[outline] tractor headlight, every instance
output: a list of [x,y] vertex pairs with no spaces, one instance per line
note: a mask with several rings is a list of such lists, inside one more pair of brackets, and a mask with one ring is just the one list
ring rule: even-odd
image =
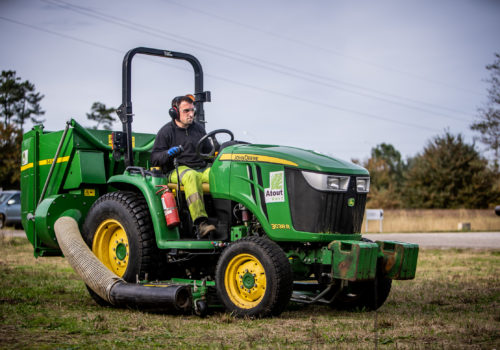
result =
[[370,178],[368,177],[357,177],[356,180],[356,188],[358,193],[367,193],[369,192],[370,184]]
[[304,177],[308,183],[310,185],[317,190],[323,191],[346,192],[348,188],[349,184],[350,177],[348,176],[333,175],[302,171]]

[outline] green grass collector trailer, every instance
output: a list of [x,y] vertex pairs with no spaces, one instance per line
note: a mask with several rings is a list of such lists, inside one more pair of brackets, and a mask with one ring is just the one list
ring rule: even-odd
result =
[[231,133],[227,130],[216,130],[207,135],[214,145],[213,153],[203,155],[211,161],[210,183],[205,190],[204,198],[210,221],[218,230],[206,239],[196,239],[184,196],[177,196],[181,226],[167,227],[158,189],[168,185],[176,194],[183,189],[167,183],[166,175],[157,169],[151,169],[150,156],[156,134],[132,133],[131,64],[134,54],[144,54],[189,61],[195,72],[195,103],[198,121],[204,123],[203,102],[210,102],[210,93],[203,90],[203,71],[197,59],[189,54],[137,47],[126,54],[123,64],[123,103],[117,111],[124,128],[121,132],[86,129],[74,120],[68,122],[64,130],[47,133],[42,126],[36,126],[24,135],[22,147],[21,181],[23,225],[37,257],[65,255],[85,281],[91,296],[101,305],[134,305],[140,307],[191,310],[203,315],[212,307],[222,306],[239,316],[268,316],[280,314],[290,301],[305,303],[324,303],[336,308],[349,309],[359,308],[376,309],[384,303],[390,291],[392,279],[412,279],[415,275],[418,252],[418,245],[392,241],[367,241],[360,234],[370,180],[367,170],[359,166],[310,151],[292,147],[250,144],[233,140],[220,146],[215,142],[219,133]]

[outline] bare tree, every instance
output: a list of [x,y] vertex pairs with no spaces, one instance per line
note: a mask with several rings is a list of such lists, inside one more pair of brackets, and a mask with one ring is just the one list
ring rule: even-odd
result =
[[487,146],[493,154],[493,166],[496,173],[500,172],[499,171],[500,145],[500,54],[496,53],[495,55],[496,59],[494,63],[486,66],[486,69],[491,72],[491,76],[489,80],[490,86],[488,89],[488,100],[485,106],[479,110],[479,119],[470,126],[472,130],[479,132],[480,134],[477,138],[479,141]]

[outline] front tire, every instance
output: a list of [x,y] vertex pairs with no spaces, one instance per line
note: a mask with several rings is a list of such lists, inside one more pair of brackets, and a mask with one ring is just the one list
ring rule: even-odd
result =
[[218,295],[228,311],[233,313],[237,316],[259,317],[274,316],[278,315],[284,310],[290,299],[293,287],[293,280],[291,266],[282,249],[275,243],[266,238],[255,236],[250,236],[237,241],[224,251],[219,259],[216,269],[216,283]]
[[137,277],[144,278],[147,273],[150,277],[154,277],[157,271],[158,251],[155,241],[149,210],[146,202],[142,196],[134,192],[116,191],[104,195],[97,200],[90,209],[83,226],[83,238],[96,256],[106,267],[128,282],[136,282]]

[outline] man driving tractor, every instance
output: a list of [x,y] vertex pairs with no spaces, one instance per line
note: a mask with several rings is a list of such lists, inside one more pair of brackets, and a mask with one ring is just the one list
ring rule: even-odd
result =
[[[206,133],[202,125],[195,122],[194,96],[188,95],[175,97],[172,102],[169,114],[172,120],[162,127],[157,134],[151,154],[151,166],[161,167],[163,172],[168,174],[168,182],[178,183],[178,175],[184,188],[186,200],[193,222],[197,227],[198,237],[203,238],[216,229],[215,225],[209,224],[203,198],[202,183],[208,183],[210,169],[206,160],[199,156],[196,151],[196,146],[199,141]],[[178,163],[178,172],[174,171],[174,157]],[[207,149],[210,145],[204,144],[201,149]]]

